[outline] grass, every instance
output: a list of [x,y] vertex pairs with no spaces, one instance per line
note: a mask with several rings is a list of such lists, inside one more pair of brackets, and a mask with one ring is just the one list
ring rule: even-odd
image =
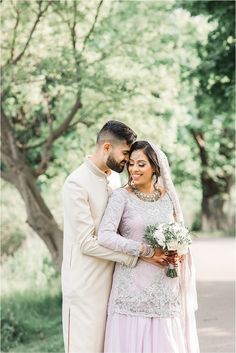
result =
[[63,352],[62,326],[61,317],[61,296],[59,290],[57,294],[51,294],[47,292],[39,292],[29,291],[16,294],[2,298],[1,307],[1,316],[2,320],[1,335],[1,352]]
[[62,324],[61,319],[61,301],[60,278],[52,263],[50,255],[45,245],[37,237],[29,237],[21,248],[16,251],[13,256],[9,256],[1,265],[1,276],[2,280],[1,287],[1,352],[18,352],[22,353],[29,352],[41,353],[46,352],[63,352]]

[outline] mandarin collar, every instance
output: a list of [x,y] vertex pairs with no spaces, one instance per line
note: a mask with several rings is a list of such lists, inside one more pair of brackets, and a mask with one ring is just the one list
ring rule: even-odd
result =
[[90,156],[86,157],[86,158],[85,162],[88,168],[96,175],[103,178],[107,179],[107,177],[108,175],[97,167],[94,163],[89,157]]

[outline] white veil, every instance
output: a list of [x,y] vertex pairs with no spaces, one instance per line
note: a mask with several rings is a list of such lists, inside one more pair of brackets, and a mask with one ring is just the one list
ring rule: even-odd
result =
[[[196,326],[195,315],[195,311],[198,307],[197,300],[196,284],[195,273],[195,268],[190,249],[184,261],[184,265],[181,269],[180,285],[181,289],[181,300],[182,304],[183,316],[182,324],[184,329],[186,341],[186,353],[200,353],[198,340]],[[156,153],[160,169],[160,178],[158,179],[162,185],[166,190],[170,197],[173,205],[175,218],[175,221],[184,223],[183,215],[176,190],[172,180],[171,173],[169,165],[168,160],[164,152],[156,145],[149,141],[148,141],[151,146]]]

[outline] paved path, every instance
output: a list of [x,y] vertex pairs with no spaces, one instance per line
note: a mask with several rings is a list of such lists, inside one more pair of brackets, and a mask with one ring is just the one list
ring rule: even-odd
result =
[[215,238],[211,239],[195,239],[192,248],[196,267],[198,296],[199,308],[197,312],[197,324],[200,343],[200,347],[201,353],[235,353],[235,289],[234,285],[235,275],[235,241],[231,238]]

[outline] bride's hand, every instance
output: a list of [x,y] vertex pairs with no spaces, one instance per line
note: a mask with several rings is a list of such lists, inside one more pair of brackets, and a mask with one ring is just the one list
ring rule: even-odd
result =
[[169,262],[168,261],[168,255],[165,255],[162,249],[156,248],[155,251],[154,255],[150,258],[145,257],[141,257],[142,260],[149,263],[163,267],[165,267],[167,266]]
[[168,251],[168,259],[169,263],[170,263],[177,266],[179,262],[180,263],[184,261],[184,255],[179,255],[178,256],[177,251]]
[[177,266],[179,261],[179,257],[177,253],[177,251],[167,251],[166,254],[168,257],[168,262],[173,265],[176,266]]

